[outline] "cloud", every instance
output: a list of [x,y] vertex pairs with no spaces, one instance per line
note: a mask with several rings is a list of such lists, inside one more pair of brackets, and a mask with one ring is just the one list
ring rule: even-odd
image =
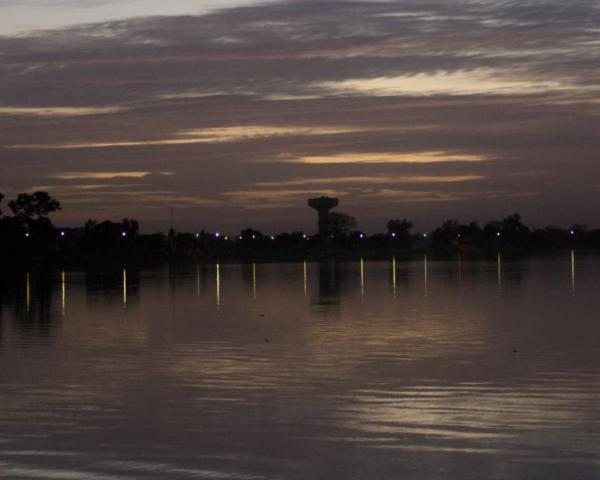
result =
[[56,117],[74,117],[94,115],[112,114],[120,112],[124,110],[122,107],[14,107],[0,106],[0,115],[25,116]]
[[296,136],[336,135],[358,131],[347,128],[319,127],[299,127],[295,126],[281,127],[254,125],[241,126],[185,131],[179,133],[179,138],[172,138],[153,140],[135,140],[104,142],[76,143],[16,145],[9,145],[4,148],[64,149],[87,149],[129,147],[165,146],[204,144],[234,143],[271,137]]
[[[443,216],[464,218],[500,216],[518,210],[534,222],[586,222],[594,226],[600,216],[600,202],[589,202],[599,183],[597,165],[600,150],[600,51],[597,47],[600,11],[593,2],[453,0],[352,1],[306,0],[243,6],[202,15],[148,17],[74,26],[64,29],[0,38],[0,140],[1,190],[8,195],[42,184],[79,202],[77,212],[61,211],[60,221],[76,222],[97,212],[123,217],[123,209],[153,229],[168,225],[155,212],[171,203],[184,210],[188,224],[219,222],[269,224],[285,229],[309,218],[303,197],[324,190],[337,195],[369,224],[377,225],[408,200],[415,223],[443,221]],[[56,176],[89,172],[173,172],[170,176],[60,178]],[[433,209],[422,199],[444,198]],[[99,183],[111,188],[69,189]],[[129,203],[121,201],[128,191],[135,193]],[[113,187],[137,182],[135,187]]]
[[123,171],[121,172],[68,172],[52,175],[50,177],[62,180],[72,180],[93,179],[102,180],[122,178],[144,178],[153,175],[171,176],[174,172],[158,172],[136,171]]
[[350,152],[324,156],[307,156],[299,158],[294,158],[287,161],[308,164],[382,164],[397,163],[420,164],[436,163],[459,162],[480,162],[488,160],[485,156],[469,154],[455,154],[448,152],[431,151],[431,152],[396,153],[390,152],[374,153],[376,152],[354,153]]
[[344,185],[357,184],[373,184],[377,185],[392,184],[437,183],[455,183],[476,181],[485,179],[487,177],[480,175],[457,175],[453,176],[445,175],[435,176],[431,175],[409,176],[405,175],[401,176],[389,175],[355,176],[351,177],[345,176],[340,177],[310,178],[299,178],[291,180],[285,180],[273,182],[259,182],[254,184],[255,187],[266,188],[277,186],[284,187],[291,187],[313,185],[335,185],[340,184]]
[[543,92],[557,92],[565,90],[576,90],[576,85],[570,85],[563,80],[546,81],[531,79],[519,79],[517,74],[489,69],[476,69],[469,71],[419,73],[415,75],[405,75],[393,77],[359,78],[348,79],[334,82],[323,82],[313,85],[337,95],[359,95],[382,96],[415,95],[420,96],[443,95],[518,95],[533,94]]

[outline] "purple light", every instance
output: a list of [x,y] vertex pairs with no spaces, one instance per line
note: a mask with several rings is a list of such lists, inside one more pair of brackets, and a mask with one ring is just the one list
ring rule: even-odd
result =
[[65,232],[63,231],[61,231],[60,234],[61,237],[64,237],[65,236]]
[[391,235],[394,239],[396,237],[396,233],[392,233]]
[[122,237],[126,237],[127,235],[127,233],[126,232],[122,232],[121,235]]
[[256,239],[256,235],[253,234],[252,237],[252,239]]
[[216,238],[219,238],[220,237],[220,233],[217,232],[215,235]]
[[574,235],[575,233],[574,229],[573,231],[572,229],[570,232],[571,235]]
[[364,234],[361,233],[359,236],[362,240],[364,238]]

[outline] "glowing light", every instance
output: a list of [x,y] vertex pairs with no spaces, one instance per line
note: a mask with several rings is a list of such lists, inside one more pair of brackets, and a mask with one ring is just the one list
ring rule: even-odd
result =
[[396,237],[396,233],[392,233],[391,235],[394,239]]
[[126,232],[122,232],[121,235],[122,237],[126,237],[127,235],[127,233]]
[[571,230],[570,233],[570,235],[573,235],[571,236],[575,235],[575,231],[573,230]]
[[361,233],[359,236],[360,239],[363,239],[364,238],[364,234]]
[[428,237],[428,234],[424,233],[426,234],[423,234],[423,237],[426,238]]
[[199,238],[200,236],[199,232],[198,234],[197,232],[195,235],[196,238]]
[[271,240],[275,240],[275,237],[273,236],[270,237]]
[[60,234],[61,237],[64,237],[65,236],[65,232],[63,231],[61,231]]
[[256,239],[256,235],[253,234],[252,237],[252,239]]
[[216,232],[218,233],[215,233],[215,237],[218,238],[220,238],[220,233]]
[[500,237],[501,235],[501,234],[499,231],[496,235],[498,236],[496,237]]

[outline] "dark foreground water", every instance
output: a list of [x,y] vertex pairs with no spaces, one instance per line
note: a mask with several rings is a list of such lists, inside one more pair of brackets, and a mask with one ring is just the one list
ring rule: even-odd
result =
[[243,265],[190,265],[186,268],[139,271],[121,268],[110,271],[3,272],[0,317],[0,477],[14,479],[383,479],[600,479],[600,259],[573,259],[568,255],[545,261],[471,263],[435,262],[382,263]]

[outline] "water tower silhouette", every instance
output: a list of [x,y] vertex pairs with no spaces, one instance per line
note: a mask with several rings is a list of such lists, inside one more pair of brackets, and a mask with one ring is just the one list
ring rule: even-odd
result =
[[329,222],[329,211],[338,205],[338,199],[324,196],[317,198],[309,199],[308,204],[310,207],[318,211],[318,221],[319,235],[323,243],[328,243],[330,233]]

